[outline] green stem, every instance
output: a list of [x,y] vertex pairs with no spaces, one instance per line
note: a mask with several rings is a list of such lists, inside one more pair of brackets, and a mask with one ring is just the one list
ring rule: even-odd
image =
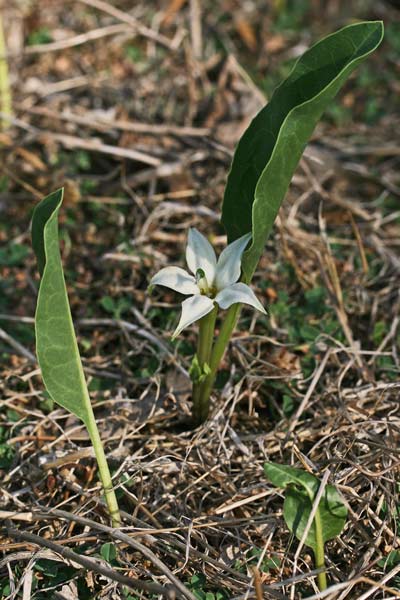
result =
[[[197,353],[197,357],[201,371],[202,373],[205,365],[205,364],[209,365],[213,339],[215,324],[218,308],[216,305],[213,310],[202,318],[199,322],[199,332]],[[208,402],[206,403],[202,402],[201,393],[202,383],[199,381],[193,383],[193,415],[194,421],[198,424],[202,423],[207,418],[209,407]]]
[[325,554],[324,549],[323,530],[319,508],[317,510],[314,517],[315,530],[316,546],[314,551],[315,557],[315,564],[316,568],[322,568],[325,570],[317,575],[318,585],[321,592],[327,589],[327,581],[325,569]]
[[212,388],[214,384],[218,368],[237,323],[241,308],[241,304],[235,304],[231,306],[223,323],[218,337],[210,354],[209,362],[210,372],[206,379],[200,385],[196,391],[198,395],[197,402],[202,408],[200,416],[202,422],[207,418],[209,410],[209,401]]
[[88,418],[85,424],[86,424],[94,450],[99,470],[99,475],[104,491],[106,503],[110,514],[112,525],[114,527],[119,527],[121,523],[121,519],[117,499],[115,493],[109,468],[103,446],[97,426],[94,414],[91,405],[88,411]]
[[9,121],[6,117],[11,117],[12,113],[12,106],[7,58],[5,57],[6,51],[6,46],[4,36],[2,16],[0,8],[0,109],[2,116],[0,119],[0,129],[2,130],[9,126]]

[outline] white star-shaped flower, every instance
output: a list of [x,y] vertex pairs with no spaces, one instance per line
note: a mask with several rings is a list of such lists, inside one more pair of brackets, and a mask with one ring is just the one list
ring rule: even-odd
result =
[[245,235],[228,245],[223,251],[217,260],[214,249],[205,237],[194,228],[189,228],[188,241],[186,252],[186,260],[192,275],[181,268],[173,266],[163,268],[153,276],[150,282],[150,287],[157,285],[165,286],[183,294],[192,296],[183,301],[181,318],[173,335],[173,339],[185,328],[206,315],[213,310],[215,303],[222,309],[226,309],[236,303],[245,303],[266,314],[266,311],[249,286],[238,281],[241,273],[241,261],[243,253],[251,237],[250,233]]

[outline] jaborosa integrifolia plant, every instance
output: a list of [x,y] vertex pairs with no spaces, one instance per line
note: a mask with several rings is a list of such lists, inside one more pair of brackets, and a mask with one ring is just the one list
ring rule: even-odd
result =
[[[236,325],[242,304],[249,304],[265,314],[265,310],[249,287],[250,283],[297,164],[319,118],[353,70],[380,44],[383,34],[382,22],[363,22],[346,27],[317,43],[300,57],[289,76],[275,91],[270,101],[257,115],[239,141],[227,180],[222,209],[222,223],[227,234],[228,244],[217,264],[214,251],[208,241],[195,230],[190,230],[186,256],[191,275],[178,267],[165,267],[151,279],[150,286],[163,285],[192,297],[183,301],[181,318],[173,336],[174,338],[187,326],[198,321],[199,331],[197,350],[190,371],[193,383],[193,421],[198,424],[206,420],[209,410],[209,399],[219,365]],[[218,337],[213,341],[218,308],[228,310],[223,319]],[[234,275],[228,268],[228,262],[234,270]]]
[[[356,66],[380,45],[383,34],[382,22],[363,22],[348,26],[318,42],[299,58],[288,78],[276,89],[269,103],[260,111],[242,137],[237,147],[229,174],[222,207],[222,220],[227,236],[228,245],[217,261],[213,249],[199,232],[191,229],[187,257],[192,276],[182,269],[167,267],[152,278],[152,285],[165,285],[191,296],[183,302],[182,313],[175,335],[197,320],[200,331],[197,353],[192,363],[191,374],[193,381],[193,409],[195,422],[200,423],[207,418],[211,393],[218,367],[237,322],[242,304],[247,304],[265,313],[264,308],[249,287],[256,267],[297,164],[319,118]],[[76,415],[87,427],[96,455],[107,505],[114,525],[120,524],[120,515],[110,473],[91,404],[74,330],[63,273],[58,241],[58,214],[62,201],[62,189],[44,199],[35,209],[32,227],[32,240],[41,277],[35,320],[37,355],[45,386],[53,400]],[[220,324],[218,336],[213,340],[218,309],[227,310]]]

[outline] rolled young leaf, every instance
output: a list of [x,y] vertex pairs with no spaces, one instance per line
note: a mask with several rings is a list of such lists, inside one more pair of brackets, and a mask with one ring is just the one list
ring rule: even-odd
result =
[[73,413],[88,426],[88,418],[92,410],[74,330],[60,256],[58,232],[58,214],[63,198],[63,190],[59,189],[42,200],[35,208],[32,221],[32,245],[37,258],[41,279],[35,318],[36,340],[36,351],[46,389],[54,401]]
[[[270,463],[265,463],[264,468],[266,475],[271,482],[277,487],[286,489],[284,504],[284,519],[290,531],[301,541],[320,485],[319,479],[306,471],[285,465]],[[326,485],[319,503],[316,516],[319,520],[321,527],[322,541],[326,542],[340,534],[345,524],[347,516],[347,509],[335,487],[331,485]],[[308,533],[305,543],[316,552],[317,546],[316,518],[314,518]]]
[[253,120],[238,143],[230,170],[223,200],[222,221],[230,242],[251,231],[252,235],[252,245],[244,255],[242,262],[244,281],[250,281],[264,248],[267,239],[294,172],[306,145],[320,117],[354,69],[372,52],[379,46],[383,36],[383,24],[379,20],[350,25],[326,37],[314,45],[299,58],[288,78],[275,90],[270,101]]

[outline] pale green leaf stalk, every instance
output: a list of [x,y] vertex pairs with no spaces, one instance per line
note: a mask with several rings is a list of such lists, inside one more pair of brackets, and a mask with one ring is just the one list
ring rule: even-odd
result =
[[[241,138],[236,149],[225,189],[222,211],[222,221],[230,243],[251,230],[253,242],[242,258],[242,281],[249,285],[297,165],[319,119],[355,68],[379,46],[383,37],[383,24],[379,20],[352,24],[326,37],[307,50],[298,60],[289,76],[275,91],[269,103],[259,112]],[[209,361],[210,373],[195,390],[196,403],[203,407],[201,413],[203,421],[208,413],[209,397],[213,387],[218,367],[238,320],[241,305],[235,304],[230,307],[224,319],[220,333],[211,351]]]
[[2,12],[0,8],[0,111],[2,115],[0,119],[0,129],[3,130],[10,126],[10,121],[8,117],[12,117],[12,103],[8,65],[6,55],[6,46],[3,25]]
[[[320,485],[319,479],[313,475],[303,470],[285,465],[281,465],[273,463],[265,463],[264,468],[266,476],[275,487],[286,489],[284,504],[284,519],[289,529],[299,540],[303,538],[318,492]],[[347,517],[347,508],[334,486],[326,485],[324,489],[312,522],[307,534],[305,542],[314,552],[316,569],[324,569],[318,575],[318,585],[321,592],[327,588],[327,580],[325,570],[325,543],[341,533],[345,525]]]
[[58,239],[58,214],[63,198],[63,190],[59,189],[42,200],[34,210],[32,224],[32,243],[36,256],[41,277],[35,319],[37,357],[46,389],[54,401],[77,416],[86,426],[90,436],[98,463],[99,474],[113,526],[118,526],[121,521],[117,502],[108,465],[91,404],[73,325],[63,272]]

